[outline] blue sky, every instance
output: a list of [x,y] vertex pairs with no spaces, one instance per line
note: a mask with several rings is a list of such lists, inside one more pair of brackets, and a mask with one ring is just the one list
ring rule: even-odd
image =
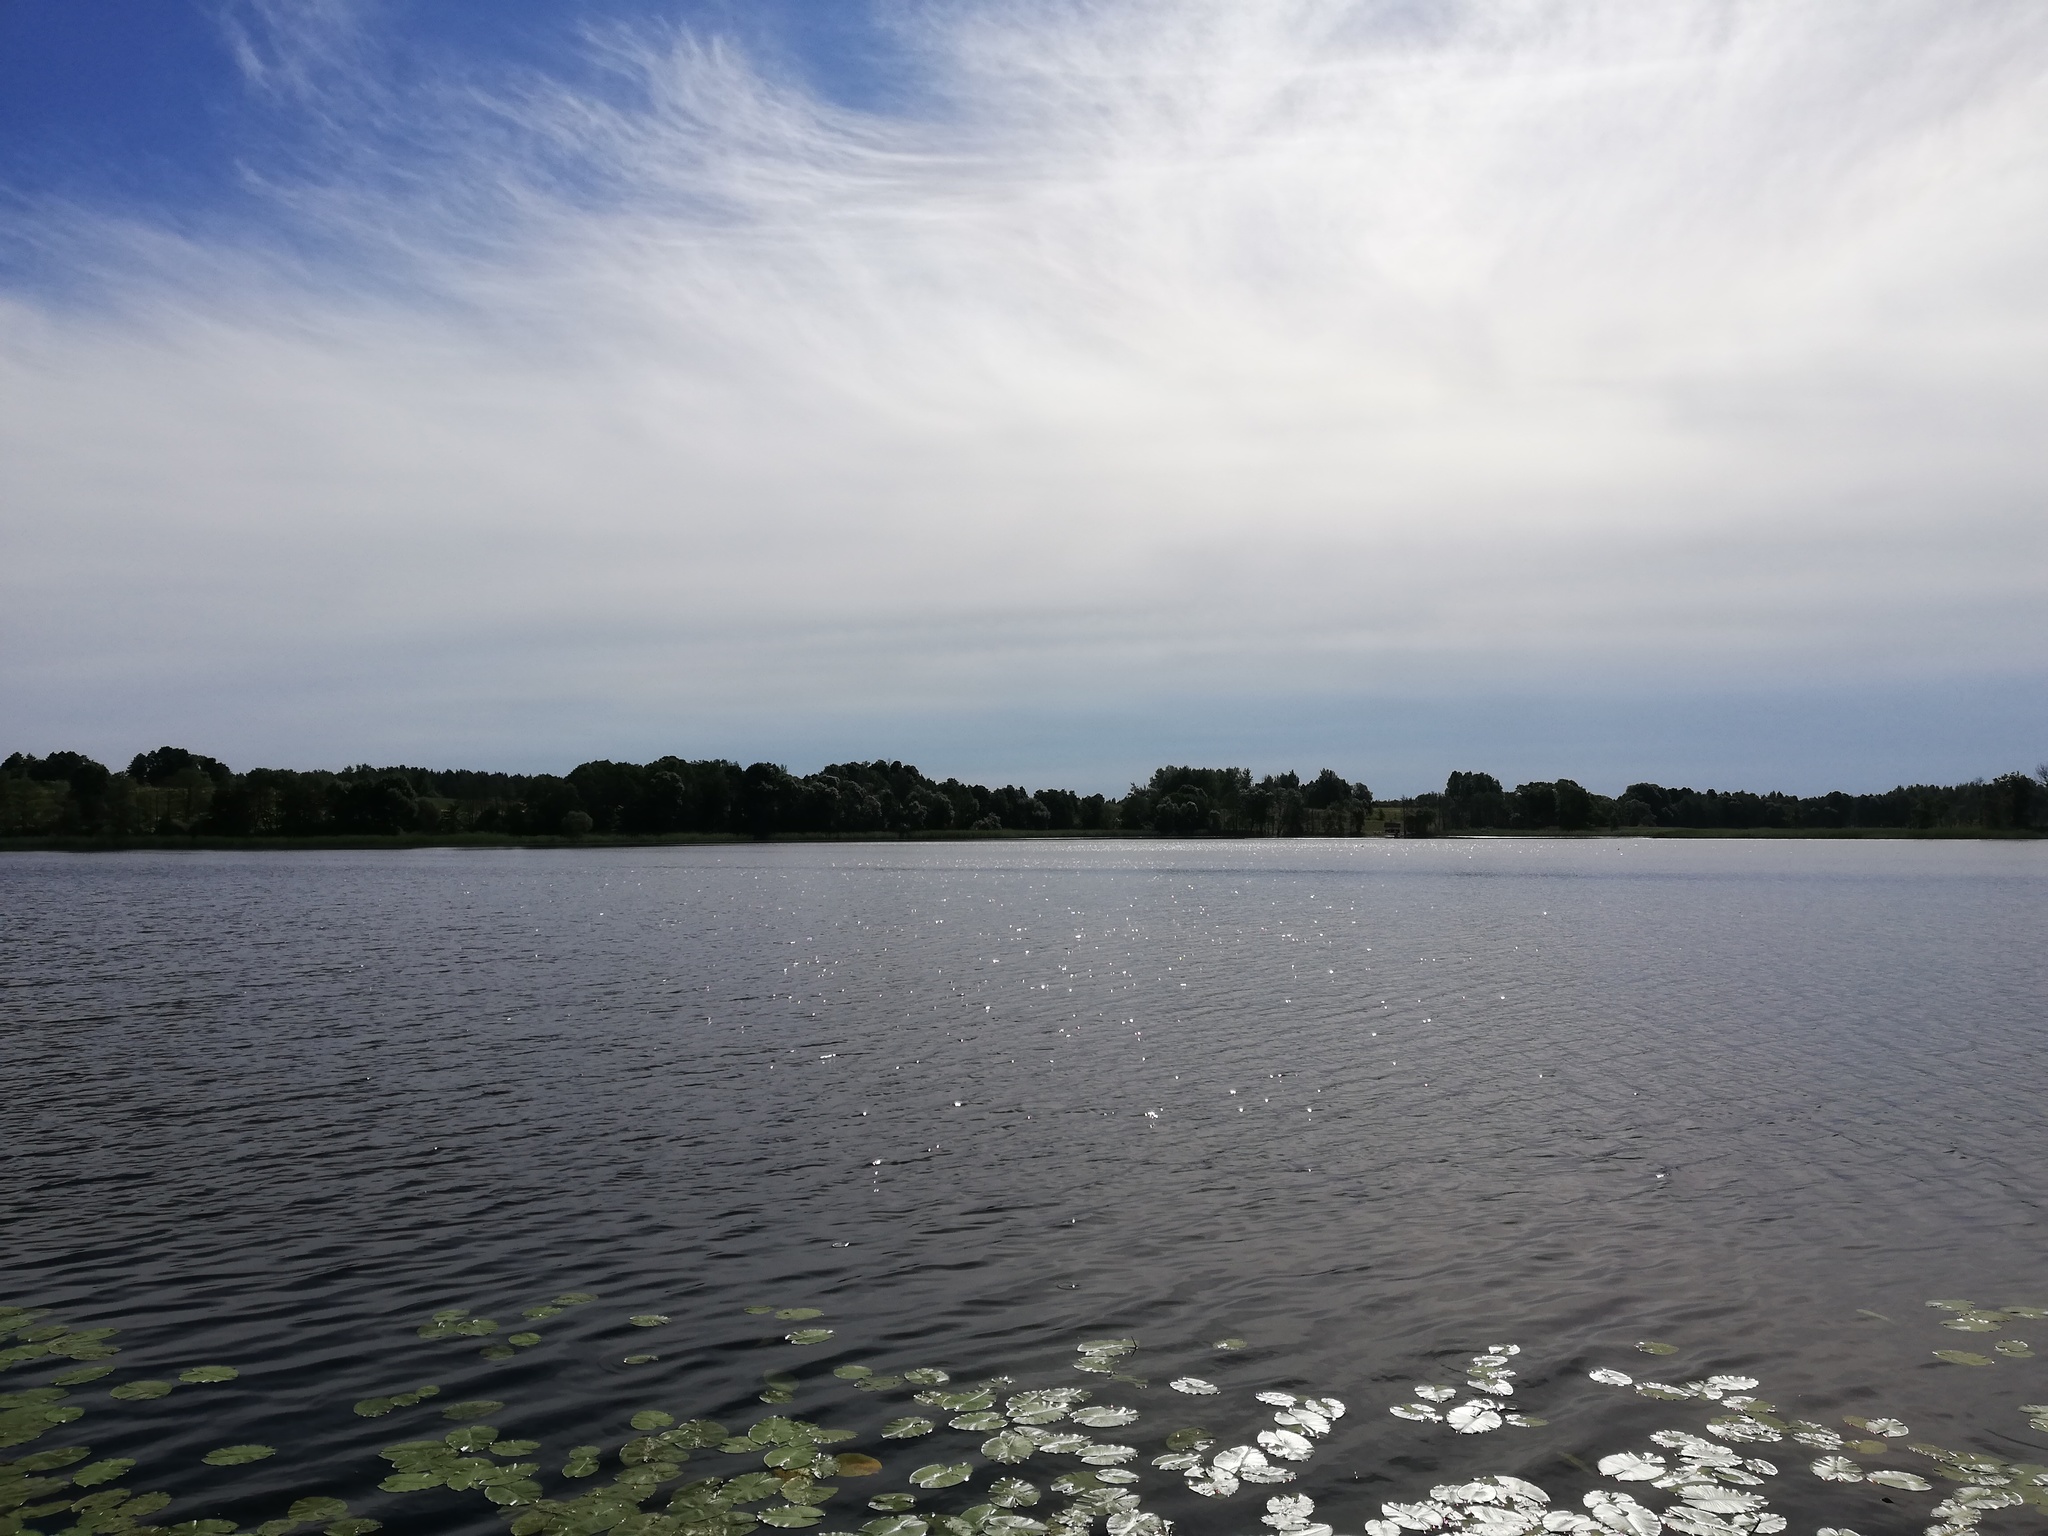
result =
[[249,766],[370,760],[559,769],[593,756],[906,757],[934,773],[1110,790],[1166,760],[1339,770],[1386,793],[1436,786],[1448,770],[1813,790],[1988,775],[2048,759],[2048,517],[2048,12],[2025,4],[1353,3],[433,5],[364,0],[0,0],[0,748],[126,755],[170,740]]

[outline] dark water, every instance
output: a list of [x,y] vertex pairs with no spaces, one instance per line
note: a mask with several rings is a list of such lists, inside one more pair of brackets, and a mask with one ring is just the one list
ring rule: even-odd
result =
[[[338,1492],[397,1531],[503,1529],[475,1495],[380,1496],[376,1447],[447,1428],[431,1407],[368,1422],[348,1403],[430,1380],[454,1397],[505,1399],[505,1431],[543,1440],[550,1478],[571,1442],[618,1443],[639,1407],[751,1422],[765,1371],[803,1378],[793,1411],[862,1433],[913,1408],[824,1374],[844,1361],[1101,1386],[1066,1369],[1081,1338],[1137,1337],[1134,1445],[1182,1422],[1253,1431],[1259,1387],[1337,1394],[1353,1408],[1300,1478],[1341,1533],[1442,1477],[1517,1471],[1576,1499],[1586,1460],[1699,1416],[1583,1382],[1602,1363],[1669,1380],[1741,1370],[1787,1413],[1895,1412],[1942,1443],[2048,1462],[2015,1403],[2048,1400],[2048,1358],[1964,1370],[1929,1353],[1987,1341],[1938,1329],[1926,1299],[2048,1303],[2041,1209],[2048,1152],[2048,847],[2033,844],[1509,842],[845,845],[526,853],[10,856],[0,861],[0,1059],[4,1068],[4,1301],[122,1330],[118,1374],[75,1395],[91,1417],[53,1437],[144,1460],[134,1477],[181,1496],[166,1520],[216,1511],[253,1522],[299,1492]],[[1523,1345],[1521,1406],[1551,1424],[1466,1437],[1388,1417],[1407,1384],[1498,1340]],[[539,1324],[546,1342],[501,1363],[412,1332],[432,1310],[458,1304],[502,1320],[565,1289],[602,1298]],[[1795,1524],[1916,1530],[1924,1515],[1810,1480],[1773,1495]],[[105,1398],[113,1382],[219,1360],[242,1378],[132,1405]],[[1156,1506],[1198,1530],[1255,1530],[1261,1488],[1223,1505],[1169,1493]],[[746,1304],[822,1307],[832,1341],[798,1349]],[[196,1463],[204,1449],[251,1439],[281,1454],[230,1476]],[[1183,1371],[1218,1381],[1226,1396],[1191,1400],[1164,1388]],[[852,1529],[866,1492],[850,1484],[826,1524]],[[1681,1346],[1667,1365],[1632,1350],[1646,1336]]]

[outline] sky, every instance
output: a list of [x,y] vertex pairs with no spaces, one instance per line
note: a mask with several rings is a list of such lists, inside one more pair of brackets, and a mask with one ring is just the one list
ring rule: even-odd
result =
[[2048,17],[2034,0],[1501,0],[638,4],[629,0],[0,0],[0,751],[82,750],[111,763],[168,742],[248,767],[395,763],[560,772],[588,758],[905,759],[935,775],[1113,792],[1164,762],[1338,771],[1386,796],[1439,787],[1448,771],[1812,792],[1985,777],[2048,760]]

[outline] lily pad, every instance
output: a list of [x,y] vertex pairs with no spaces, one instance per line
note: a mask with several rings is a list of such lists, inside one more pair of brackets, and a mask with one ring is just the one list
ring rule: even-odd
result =
[[833,1368],[832,1375],[842,1380],[857,1381],[871,1376],[875,1374],[871,1368],[856,1364],[847,1364]]
[[1677,1353],[1677,1346],[1668,1342],[1655,1340],[1640,1340],[1634,1346],[1638,1351],[1648,1354],[1661,1356]]
[[565,1307],[587,1304],[599,1299],[595,1293],[579,1292],[568,1292],[557,1296],[554,1300],[555,1305]]
[[793,1331],[785,1335],[786,1342],[797,1345],[812,1345],[822,1343],[834,1336],[834,1330],[827,1328],[808,1328]]
[[237,1368],[221,1365],[205,1365],[188,1368],[179,1374],[179,1381],[190,1384],[220,1383],[237,1379],[239,1375]]
[[835,1475],[846,1477],[862,1477],[875,1475],[883,1470],[883,1463],[872,1456],[855,1452],[838,1453],[833,1459],[835,1464]]
[[1136,1421],[1140,1416],[1137,1410],[1126,1406],[1094,1405],[1075,1410],[1071,1416],[1074,1421],[1090,1428],[1102,1428],[1119,1427]]
[[989,1501],[1002,1508],[1013,1509],[1032,1506],[1039,1502],[1041,1495],[1039,1489],[1028,1481],[1013,1477],[1005,1477],[994,1481],[989,1490]]
[[981,1447],[982,1454],[997,1463],[1013,1464],[1029,1459],[1037,1449],[1037,1444],[1031,1437],[1019,1431],[1007,1431],[984,1441]]
[[968,1480],[972,1473],[972,1465],[966,1462],[944,1464],[934,1463],[917,1468],[909,1476],[909,1481],[916,1487],[933,1489],[953,1486]]
[[900,1492],[880,1494],[869,1501],[868,1507],[879,1512],[896,1513],[908,1510],[916,1505],[916,1495]]
[[1993,1347],[1997,1353],[2013,1358],[2032,1358],[2035,1352],[2027,1341],[2015,1339],[2004,1339],[1995,1343]]
[[1604,1384],[1620,1386],[1629,1386],[1633,1384],[1633,1378],[1622,1372],[1609,1368],[1598,1368],[1588,1372],[1589,1379]]
[[1843,1456],[1832,1455],[1820,1458],[1811,1463],[1810,1469],[1814,1475],[1826,1481],[1849,1483],[1863,1481],[1863,1470],[1854,1462]]
[[799,1528],[816,1524],[824,1517],[824,1511],[818,1507],[800,1504],[784,1504],[758,1513],[758,1517],[763,1523],[780,1528]]
[[1236,1351],[1245,1349],[1249,1347],[1246,1340],[1232,1337],[1221,1340],[1215,1342],[1212,1347],[1218,1350],[1229,1351]]
[[766,1315],[771,1314],[776,1310],[773,1306],[762,1304],[748,1305],[742,1310],[749,1315]]
[[1876,1485],[1912,1491],[1926,1491],[1932,1486],[1928,1480],[1910,1472],[1890,1469],[1880,1469],[1865,1474],[1865,1481]]
[[344,1500],[327,1496],[308,1496],[295,1501],[287,1511],[288,1518],[298,1522],[331,1521],[347,1516],[348,1506]]
[[1993,1361],[1984,1355],[1958,1350],[1937,1350],[1932,1352],[1936,1357],[1954,1364],[1979,1367],[1993,1365]]
[[659,1409],[647,1409],[634,1413],[629,1420],[630,1427],[644,1433],[671,1427],[675,1422],[673,1415]]
[[238,1444],[215,1449],[207,1453],[201,1458],[204,1463],[215,1466],[229,1466],[242,1465],[268,1458],[276,1454],[274,1447],[258,1444]]
[[623,1357],[622,1363],[629,1365],[640,1365],[658,1362],[659,1357],[651,1353],[637,1353]]
[[773,1315],[780,1321],[804,1321],[823,1316],[822,1310],[814,1307],[779,1308]]
[[542,1342],[543,1336],[536,1332],[523,1332],[509,1335],[507,1341],[512,1345],[522,1348],[529,1348]]
[[938,1368],[916,1368],[902,1372],[900,1381],[922,1386],[933,1386],[945,1384],[951,1379],[948,1373]]
[[112,1373],[115,1367],[104,1365],[91,1365],[60,1375],[52,1379],[55,1385],[66,1387],[82,1385],[101,1379]]
[[631,1325],[642,1328],[663,1326],[672,1320],[669,1315],[653,1313],[631,1315],[628,1320]]
[[899,1514],[884,1517],[867,1523],[860,1528],[861,1536],[925,1536],[929,1526],[924,1519],[915,1515]]
[[1219,1389],[1216,1385],[1204,1379],[1191,1376],[1182,1376],[1169,1381],[1169,1385],[1172,1390],[1190,1395],[1216,1395]]
[[115,1480],[129,1472],[137,1462],[131,1458],[110,1458],[88,1464],[72,1474],[72,1481],[79,1486],[88,1487]]
[[[1479,1400],[1470,1400],[1447,1410],[1444,1421],[1461,1434],[1483,1433],[1499,1427],[1503,1421],[1501,1414],[1490,1404]],[[1266,1435],[1260,1435],[1261,1444],[1265,1445]]]
[[949,1421],[951,1428],[985,1433],[1006,1428],[1007,1421],[1002,1414],[993,1412],[974,1412],[960,1415]]
[[109,1395],[117,1400],[128,1401],[144,1401],[162,1398],[174,1390],[174,1382],[150,1379],[129,1381],[111,1389]]
[[448,1405],[442,1409],[442,1417],[449,1420],[478,1419],[494,1415],[506,1406],[504,1402],[496,1400],[469,1400]]

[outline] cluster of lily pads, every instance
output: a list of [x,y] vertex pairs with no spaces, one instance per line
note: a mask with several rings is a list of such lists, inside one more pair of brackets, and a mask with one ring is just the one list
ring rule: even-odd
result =
[[[617,1445],[577,1444],[555,1458],[492,1424],[508,1405],[485,1397],[444,1404],[431,1383],[358,1400],[353,1412],[366,1419],[433,1414],[449,1425],[382,1448],[384,1495],[468,1494],[500,1509],[513,1536],[741,1536],[762,1526],[796,1530],[825,1524],[834,1508],[865,1507],[822,1536],[1113,1536],[1171,1536],[1172,1522],[1146,1502],[1165,1488],[1225,1501],[1250,1488],[1293,1482],[1347,1412],[1342,1400],[1269,1389],[1254,1394],[1269,1422],[1233,1438],[1193,1424],[1153,1434],[1151,1455],[1132,1443],[1149,1383],[1134,1373],[1135,1338],[1083,1340],[1070,1363],[1090,1383],[1031,1386],[1004,1375],[966,1382],[933,1365],[888,1370],[842,1362],[829,1373],[842,1389],[907,1397],[906,1410],[879,1427],[877,1453],[930,1440],[898,1465],[900,1486],[862,1497],[841,1487],[889,1470],[850,1430],[776,1412],[741,1428],[648,1405],[632,1411]],[[1781,1414],[1750,1376],[1727,1374],[1660,1382],[1602,1365],[1589,1378],[1664,1405],[1688,1404],[1707,1415],[1701,1425],[1658,1427],[1643,1446],[1598,1458],[1599,1485],[1568,1508],[1524,1478],[1499,1473],[1433,1486],[1425,1498],[1385,1502],[1364,1536],[1662,1536],[1775,1536],[1788,1528],[1768,1492],[1785,1473],[1757,1447],[1786,1444],[1821,1483],[1926,1493],[1938,1478],[1954,1486],[1932,1506],[1925,1536],[1975,1536],[1985,1515],[2004,1508],[2048,1509],[2048,1468],[1917,1442],[1899,1418],[1847,1415],[1838,1427]],[[366,1536],[380,1525],[327,1494],[304,1495],[245,1534],[234,1521],[196,1518],[165,1527],[148,1523],[171,1497],[122,1485],[135,1463],[72,1446],[0,1462],[0,1536],[287,1536],[317,1528],[327,1536]],[[0,1396],[0,1447],[19,1447],[83,1416],[72,1390],[114,1375],[112,1329],[67,1330],[33,1309],[0,1308],[0,1369],[66,1367],[47,1384]],[[1498,1342],[1465,1361],[1461,1383],[1421,1382],[1388,1412],[1416,1426],[1468,1436],[1546,1423],[1518,1406],[1518,1345]],[[541,1343],[537,1331],[501,1335],[496,1320],[449,1307],[416,1329],[429,1342],[483,1339],[486,1358],[501,1359]],[[1270,1492],[1259,1521],[1274,1536],[1336,1536],[1307,1492]],[[105,1390],[127,1404],[236,1378],[234,1367],[200,1364],[167,1379],[122,1380]],[[1944,1328],[1989,1333],[2048,1310],[1940,1300]],[[835,1337],[817,1308],[758,1305],[745,1311],[786,1325],[776,1345],[815,1346]],[[1173,1376],[1160,1403],[1222,1397],[1223,1388],[1202,1376]],[[272,1457],[271,1446],[237,1444],[205,1453],[205,1463],[226,1468]],[[807,1384],[791,1371],[768,1371],[761,1401],[790,1403]],[[523,1313],[532,1324],[598,1298],[569,1292]],[[1992,1348],[2004,1360],[2032,1358],[2025,1340],[2003,1337]],[[667,1313],[633,1313],[627,1324],[650,1331],[670,1324]],[[1988,1367],[1993,1357],[1937,1349],[1944,1361]],[[2048,1433],[2048,1403],[2022,1405],[2032,1427]],[[1670,1356],[1677,1346],[1645,1339],[1641,1353]],[[1212,1346],[1219,1358],[1246,1347],[1233,1337]],[[1881,1462],[1917,1455],[1926,1473]],[[1818,1536],[1857,1536],[1845,1527],[1822,1527]]]

